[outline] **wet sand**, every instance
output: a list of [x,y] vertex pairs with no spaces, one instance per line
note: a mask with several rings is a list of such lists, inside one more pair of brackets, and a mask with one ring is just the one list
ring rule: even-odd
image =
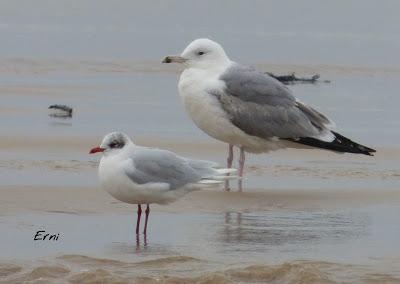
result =
[[[0,224],[2,232],[0,246],[2,252],[0,266],[1,283],[19,283],[25,281],[40,281],[78,283],[202,283],[397,283],[400,279],[398,238],[400,230],[397,220],[400,209],[400,197],[398,192],[382,192],[378,197],[376,192],[362,191],[338,192],[333,194],[313,193],[308,191],[272,193],[267,191],[246,193],[211,191],[196,192],[173,204],[166,206],[152,206],[149,236],[134,236],[135,208],[113,200],[98,188],[12,187],[2,187],[2,194]],[[61,234],[58,241],[32,241],[37,230]]]
[[[308,150],[290,150],[261,155],[247,155],[245,192],[223,192],[218,188],[195,192],[172,204],[165,206],[153,205],[147,239],[142,235],[137,239],[134,234],[135,206],[124,204],[113,199],[98,186],[96,170],[99,158],[87,154],[114,125],[132,135],[137,144],[168,149],[184,155],[225,163],[226,146],[210,139],[194,127],[186,117],[175,92],[176,69],[144,72],[140,70],[116,71],[103,66],[100,72],[91,70],[90,76],[69,87],[64,82],[68,77],[77,78],[74,70],[53,75],[57,71],[39,72],[39,83],[32,83],[32,74],[8,74],[15,82],[11,85],[0,81],[0,92],[5,102],[0,113],[11,125],[2,125],[3,136],[0,142],[0,231],[0,283],[167,283],[400,283],[400,252],[397,244],[400,234],[400,189],[400,150],[393,141],[400,135],[394,130],[388,136],[385,127],[378,128],[374,116],[383,112],[366,106],[350,105],[342,111],[338,104],[326,109],[335,118],[343,119],[346,133],[353,133],[352,137],[378,149],[375,158]],[[325,69],[322,75],[339,82],[325,85],[291,87],[315,101],[324,103],[318,95],[323,90],[341,95],[341,84],[352,87],[370,76],[385,77],[389,72],[389,81],[398,77],[397,71],[389,70],[383,75],[376,70],[369,75],[358,70]],[[46,106],[54,102],[70,104],[75,107],[73,119],[65,120],[48,117]],[[136,78],[135,84],[148,96],[143,102],[138,97],[125,95],[124,76]],[[169,94],[159,91],[154,95],[143,87],[152,76],[161,76],[160,88],[170,88]],[[33,241],[38,230],[60,235],[59,241]],[[350,117],[358,115],[365,119],[372,116],[371,123],[364,128]],[[111,95],[115,98],[112,105],[102,99]],[[391,117],[395,114],[389,109],[384,115]],[[355,78],[355,83],[348,81],[348,77]],[[94,83],[110,77],[99,85]],[[285,65],[274,70],[286,70]],[[57,84],[50,80],[55,75]],[[127,120],[128,115],[138,119]],[[171,81],[167,87],[162,84]],[[162,118],[163,124],[156,123]]]
[[[340,155],[324,151],[291,150],[262,155],[247,155],[245,192],[224,192],[219,188],[195,192],[168,206],[152,205],[148,236],[136,238],[134,231],[136,208],[113,199],[98,186],[96,170],[99,157],[88,156],[89,149],[98,144],[105,133],[116,129],[126,131],[137,144],[165,148],[183,155],[225,163],[226,146],[211,139],[197,129],[185,114],[176,92],[176,82],[179,68],[160,65],[157,61],[74,59],[30,59],[22,58],[0,58],[0,95],[3,103],[0,110],[2,136],[0,140],[0,283],[174,283],[400,283],[400,253],[398,243],[400,236],[400,163],[398,104],[399,67],[379,66],[339,65],[334,62],[313,64],[279,64],[256,60],[259,69],[280,73],[295,72],[299,75],[320,73],[322,79],[332,80],[330,84],[300,85],[289,86],[301,100],[314,105],[334,119],[342,133],[378,150],[376,156]],[[47,107],[55,102],[74,106],[74,118],[63,120],[49,117]],[[59,241],[33,241],[38,230],[60,235]]]
[[[152,205],[148,237],[134,235],[136,207],[116,201],[98,186],[96,172],[98,157],[87,156],[87,150],[99,140],[94,136],[73,137],[47,136],[26,137],[9,135],[0,142],[2,176],[0,208],[0,283],[19,283],[26,281],[39,283],[189,283],[400,283],[400,252],[397,245],[400,229],[397,217],[400,213],[399,168],[397,163],[400,151],[393,147],[380,147],[375,158],[336,154],[319,151],[283,151],[259,156],[249,155],[245,192],[224,192],[217,188],[194,192],[167,206]],[[163,147],[186,155],[223,161],[224,145],[210,141],[174,141],[172,137],[159,140],[147,137],[137,137],[138,144]],[[60,234],[59,241],[34,241],[34,236],[39,229],[51,234]]]
[[[39,73],[39,82],[31,83],[32,75],[8,74],[15,81],[12,85],[0,81],[0,90],[4,103],[1,114],[10,125],[2,125],[3,136],[0,142],[0,194],[0,283],[161,283],[400,283],[400,252],[397,244],[400,234],[400,193],[399,189],[400,173],[400,149],[386,137],[385,127],[377,128],[373,116],[382,112],[354,104],[343,114],[347,133],[353,133],[352,137],[378,149],[376,157],[336,154],[322,151],[298,150],[280,151],[265,155],[248,155],[246,171],[245,192],[223,192],[218,188],[195,192],[168,206],[152,206],[148,237],[133,235],[136,207],[115,201],[98,186],[96,170],[98,158],[86,154],[114,124],[131,134],[137,144],[166,148],[184,155],[225,163],[226,146],[210,139],[195,128],[185,116],[175,90],[176,70],[164,70],[156,73],[136,71],[126,74],[107,70],[88,77],[69,87],[63,81],[80,71]],[[345,73],[326,69],[322,75],[339,82],[325,85],[291,87],[319,103],[322,90],[341,95],[341,83],[351,88],[371,75]],[[48,117],[46,106],[54,102],[70,104],[75,107],[74,117],[68,121]],[[138,78],[135,82],[148,97],[145,101],[125,95],[124,76]],[[169,94],[159,91],[154,96],[141,86],[147,85],[147,78],[161,76],[160,88],[170,88]],[[61,235],[58,241],[33,241],[38,230]],[[357,121],[347,118],[356,115],[373,120],[364,130]],[[339,106],[332,105],[326,110],[341,119]],[[115,97],[112,106],[102,99],[111,95]],[[94,84],[106,77],[112,78],[99,85]],[[391,80],[398,77],[397,73],[389,71]],[[399,135],[395,130],[391,134],[392,140]],[[356,83],[346,80],[349,76],[356,79]],[[387,77],[374,70],[379,78]],[[385,115],[391,117],[393,113],[389,110]],[[57,84],[50,80],[55,75]],[[127,116],[139,118],[126,120]],[[163,85],[168,79],[170,86]],[[149,112],[155,115],[148,119]],[[156,123],[162,118],[163,124]]]

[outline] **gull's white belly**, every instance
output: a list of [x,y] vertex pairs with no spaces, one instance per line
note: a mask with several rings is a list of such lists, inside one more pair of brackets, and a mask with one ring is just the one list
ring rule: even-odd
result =
[[204,92],[203,94],[197,95],[188,95],[182,96],[185,107],[189,115],[197,126],[206,133],[214,138],[231,144],[240,145],[244,133],[230,122],[223,110],[219,108],[217,99]]

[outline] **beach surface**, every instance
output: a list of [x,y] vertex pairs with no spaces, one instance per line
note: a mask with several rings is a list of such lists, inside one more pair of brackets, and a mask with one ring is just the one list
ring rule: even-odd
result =
[[[24,281],[37,283],[169,283],[400,283],[400,250],[397,244],[400,233],[400,193],[399,189],[400,173],[400,149],[390,141],[377,138],[387,131],[374,120],[366,124],[366,118],[380,111],[359,109],[359,104],[347,105],[349,114],[334,104],[330,112],[343,112],[343,116],[364,115],[362,122],[350,119],[343,122],[345,131],[378,150],[375,157],[334,153],[316,150],[286,150],[263,155],[248,155],[244,192],[236,192],[234,181],[231,193],[218,188],[195,192],[168,206],[152,205],[148,237],[134,235],[136,207],[116,201],[99,187],[97,179],[98,156],[88,155],[88,149],[99,144],[103,134],[113,129],[112,124],[130,134],[137,144],[168,149],[186,156],[225,162],[226,146],[209,138],[196,129],[186,117],[174,88],[179,69],[161,66],[156,63],[148,63],[136,70],[134,62],[128,71],[103,71],[90,74],[94,83],[102,78],[140,77],[144,80],[157,76],[169,82],[170,93],[158,91],[144,97],[133,88],[128,92],[116,91],[112,86],[121,84],[113,81],[103,86],[87,86],[81,81],[70,87],[63,85],[69,76],[78,77],[80,71],[55,71],[36,74],[12,74],[17,82],[11,86],[4,82],[0,92],[5,102],[2,114],[12,127],[2,124],[4,136],[0,142],[1,167],[0,202],[0,278],[2,283],[20,283]],[[319,100],[321,88],[331,96],[340,95],[341,84],[352,87],[361,80],[365,89],[371,75],[376,80],[396,80],[400,75],[397,71],[382,70],[356,71],[319,67],[318,72],[335,83],[312,86],[302,85],[290,86],[308,100]],[[46,106],[52,103],[66,103],[76,108],[72,119],[50,118]],[[59,235],[57,241],[33,240],[38,231]],[[309,67],[273,66],[272,70],[297,69],[302,73],[311,74]],[[36,84],[26,83],[20,76],[38,76],[43,82]],[[47,76],[58,76],[57,85],[48,81]],[[107,96],[113,96],[113,100],[103,100]],[[389,111],[386,116],[395,115]],[[371,96],[363,99],[376,99]]]
[[[302,0],[295,3],[255,1],[256,12],[244,4],[230,5],[230,1],[206,2],[207,11],[199,4],[192,8],[179,1],[170,1],[168,6],[129,2],[110,5],[107,1],[70,6],[68,1],[60,1],[62,8],[45,1],[28,4],[23,11],[15,4],[0,4],[0,29],[5,40],[0,48],[0,195],[0,283],[371,283],[400,283],[400,146],[400,122],[398,118],[400,69],[398,53],[400,46],[398,7],[397,1],[383,1],[377,9],[375,1],[354,1],[346,6]],[[313,106],[334,120],[340,133],[377,150],[375,157],[335,153],[319,150],[286,150],[260,155],[247,154],[243,192],[238,192],[233,181],[231,193],[215,188],[194,192],[169,205],[152,205],[147,238],[135,235],[136,206],[118,202],[99,187],[97,175],[99,156],[87,154],[91,148],[98,145],[105,134],[115,130],[124,131],[139,145],[168,149],[185,156],[216,161],[222,165],[226,163],[227,146],[209,137],[197,129],[186,114],[177,92],[177,83],[180,67],[160,64],[164,56],[180,52],[190,40],[205,36],[221,41],[231,57],[265,71],[283,74],[294,72],[301,77],[321,74],[321,83],[288,86],[299,99]],[[49,117],[48,105],[65,104],[74,108],[73,118]],[[34,240],[39,231],[57,236],[57,240]],[[207,16],[197,22],[193,20],[202,10]],[[93,14],[93,4],[100,10]]]

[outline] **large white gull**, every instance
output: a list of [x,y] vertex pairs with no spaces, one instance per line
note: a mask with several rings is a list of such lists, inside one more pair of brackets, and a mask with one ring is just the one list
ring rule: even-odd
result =
[[151,203],[166,204],[176,200],[189,192],[206,187],[218,185],[228,178],[235,178],[226,176],[226,174],[236,172],[236,169],[220,169],[216,168],[217,164],[213,162],[201,160],[194,160],[179,156],[172,152],[160,149],[143,147],[135,145],[126,134],[119,132],[112,132],[104,137],[100,145],[90,150],[90,154],[102,152],[103,155],[100,161],[98,173],[102,187],[113,197],[123,202],[138,205],[136,229],[136,234],[139,234],[139,229],[142,210],[141,204],[147,204],[144,231],[145,235],[147,232],[147,226]]
[[[190,43],[179,56],[167,56],[162,63],[182,63],[185,68],[180,77],[178,88],[186,110],[196,125],[206,133],[216,139],[229,144],[227,164],[228,168],[232,166],[233,156],[233,146],[240,148],[239,167],[239,176],[242,177],[245,159],[245,152],[259,153],[272,151],[284,148],[307,148],[311,147],[327,149],[332,151],[371,155],[375,150],[356,143],[332,130],[334,123],[318,111],[295,98],[290,90],[280,82],[268,75],[258,71],[251,67],[244,66],[230,60],[221,45],[209,39],[197,39]],[[242,180],[239,179],[239,190],[242,190]],[[229,190],[229,186],[226,182],[226,189]]]

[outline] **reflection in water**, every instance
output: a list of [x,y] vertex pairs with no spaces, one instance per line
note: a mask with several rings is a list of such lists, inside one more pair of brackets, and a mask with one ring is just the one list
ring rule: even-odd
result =
[[72,126],[72,123],[71,122],[57,121],[53,121],[48,123],[49,125],[50,126],[57,127],[61,127],[68,126],[68,127]]
[[132,242],[127,243],[123,242],[113,242],[112,247],[111,245],[111,250],[120,253],[134,254],[139,253],[147,252],[149,248],[148,245],[148,238],[146,234],[137,234],[133,231],[131,235],[132,237]]
[[[136,234],[136,252],[140,252],[142,250],[146,250],[147,248],[147,236],[145,233],[143,236],[139,234]],[[141,237],[143,238],[142,243],[142,245],[140,239]]]
[[225,226],[223,226],[223,232],[226,238],[222,241],[231,242],[238,242],[241,240],[242,232],[242,213],[240,212],[226,212],[225,215]]
[[247,244],[253,244],[255,250],[272,246],[284,246],[304,244],[329,243],[339,243],[356,239],[362,236],[365,237],[368,233],[368,227],[371,222],[370,218],[367,214],[360,212],[355,213],[323,212],[309,212],[305,211],[291,212],[282,211],[271,213],[247,213],[227,212],[224,216],[224,225],[218,233],[218,239],[221,244],[226,244],[230,246],[235,243],[235,250],[241,245],[248,250]]
[[[110,245],[107,246],[110,253],[122,254],[124,255],[126,254],[131,255],[143,253],[147,253],[151,252],[150,247],[149,245],[148,247],[147,237],[138,235],[136,238],[135,242],[128,242],[130,243],[122,242],[114,242]],[[153,249],[155,249],[154,246]]]
[[295,255],[299,258],[307,258],[320,255],[322,250],[334,253],[339,252],[348,255],[348,249],[356,241],[365,245],[373,230],[371,215],[364,211],[295,211],[278,210],[269,212],[255,212],[251,213],[233,212],[205,215],[201,218],[197,215],[186,214],[175,216],[173,225],[176,230],[168,230],[169,226],[164,227],[170,216],[161,214],[149,235],[150,243],[143,234],[136,237],[133,233],[129,241],[114,243],[109,251],[114,254],[143,255],[173,255],[177,254],[188,255],[201,259],[208,259],[211,255],[217,258],[222,255],[224,259],[235,260],[239,257],[243,261],[265,260],[267,251],[269,260],[272,254],[283,256],[288,255]]
[[[32,258],[34,265],[46,276],[49,269],[69,279],[75,277],[75,283],[81,283],[90,275],[95,279],[105,279],[104,282],[123,282],[119,277],[137,280],[136,277],[154,277],[154,282],[163,282],[164,278],[174,276],[179,283],[197,283],[204,279],[230,283],[363,283],[367,281],[341,281],[355,278],[372,279],[371,283],[386,283],[398,276],[398,258],[399,252],[397,244],[400,233],[400,226],[395,225],[400,208],[396,205],[392,207],[357,208],[333,210],[300,210],[279,209],[262,212],[195,213],[183,212],[175,213],[155,212],[150,235],[136,235],[132,221],[132,214],[116,215],[89,215],[50,213],[0,217],[1,230],[10,233],[1,235],[0,250],[6,263],[13,264],[9,259],[16,256],[21,259]],[[64,232],[65,238],[55,246],[43,244],[34,246],[26,242],[38,223],[47,230]],[[36,274],[32,274],[32,265],[21,264],[22,273],[9,276],[18,280],[9,283],[19,283],[31,281]],[[42,262],[48,255],[62,255],[56,259],[47,258],[49,265],[43,268]],[[371,266],[355,266],[366,263]],[[333,280],[324,282],[320,279]]]

